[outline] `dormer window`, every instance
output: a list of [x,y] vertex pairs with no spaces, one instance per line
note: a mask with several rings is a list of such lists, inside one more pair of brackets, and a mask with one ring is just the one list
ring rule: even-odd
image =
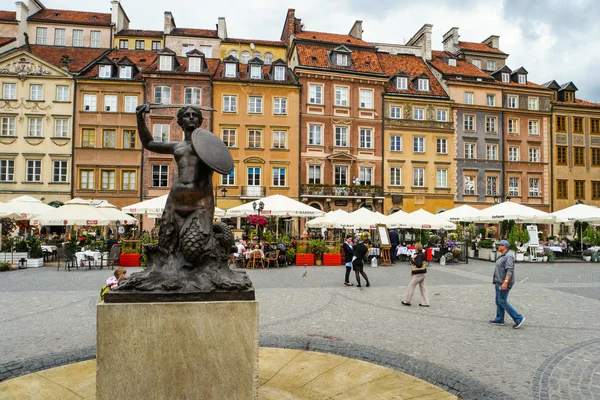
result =
[[398,77],[397,80],[397,89],[400,90],[407,90],[408,88],[408,78],[406,77]]
[[521,84],[526,84],[526,82],[527,84],[526,75],[522,74],[518,74],[518,83]]
[[120,66],[119,69],[119,78],[124,79],[131,79],[132,77],[132,67],[130,66]]
[[261,74],[262,75],[261,71],[262,69],[260,65],[251,65],[250,68],[250,78],[253,79],[260,79],[262,78]]
[[418,90],[421,91],[429,91],[429,80],[420,78],[419,80],[418,78]]
[[171,56],[160,56],[160,60],[159,69],[161,71],[172,71],[173,67],[173,57]]
[[450,58],[448,61],[449,66],[457,66],[456,59],[454,59]]
[[202,72],[202,57],[190,57],[188,60],[188,66],[189,72]]
[[565,102],[574,102],[574,92],[570,92],[569,91],[565,92]]
[[284,81],[285,79],[285,67],[281,66],[276,66],[274,69],[274,80],[280,81]]
[[236,64],[234,63],[225,63],[225,77],[231,78],[235,78],[236,76]]
[[112,72],[112,66],[110,65],[100,65],[99,68],[99,77],[102,78],[111,78]]
[[508,83],[510,80],[510,74],[508,73],[504,73],[504,71],[501,75],[502,82],[504,83]]
[[336,65],[341,66],[348,66],[349,64],[348,59],[349,61],[348,54],[343,54],[337,53],[336,56]]

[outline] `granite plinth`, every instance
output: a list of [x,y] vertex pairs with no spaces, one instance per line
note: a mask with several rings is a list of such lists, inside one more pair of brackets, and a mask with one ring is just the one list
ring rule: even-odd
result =
[[222,301],[250,301],[255,300],[255,292],[253,288],[249,290],[235,291],[192,292],[188,293],[161,291],[151,291],[147,292],[139,291],[110,291],[105,294],[104,299],[104,303],[141,303],[164,302],[199,302]]

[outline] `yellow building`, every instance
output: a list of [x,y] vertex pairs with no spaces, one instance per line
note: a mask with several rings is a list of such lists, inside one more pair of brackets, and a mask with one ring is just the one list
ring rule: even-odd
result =
[[283,41],[272,41],[244,39],[226,38],[222,40],[220,50],[220,58],[223,59],[228,56],[233,56],[239,60],[242,64],[247,64],[250,59],[256,57],[260,59],[267,65],[271,64],[274,60],[281,59],[287,62],[286,55],[286,47]]
[[[299,127],[298,114],[300,89],[293,75],[283,60],[276,60],[270,65],[266,65],[258,58],[251,59],[247,65],[240,64],[236,58],[229,56],[224,59],[215,73],[213,83],[213,107],[217,110],[213,116],[213,132],[222,138],[233,156],[235,168],[232,174],[226,176],[216,175],[214,183],[215,190],[218,195],[217,206],[227,209],[267,195],[281,194],[298,200],[299,153],[297,146],[299,139]],[[222,189],[226,189],[226,196],[222,197]]]
[[163,48],[163,32],[158,30],[123,29],[115,34],[114,39],[113,47],[122,50],[159,50]]

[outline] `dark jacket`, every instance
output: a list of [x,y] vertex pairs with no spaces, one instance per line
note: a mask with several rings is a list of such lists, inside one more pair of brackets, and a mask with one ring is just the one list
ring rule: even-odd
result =
[[397,231],[393,230],[392,230],[390,231],[389,232],[390,244],[393,246],[397,246],[399,243],[399,235]]
[[[421,252],[415,253],[415,255],[414,259],[411,259],[411,264],[413,264],[418,267],[421,267],[425,261],[426,260],[426,256],[424,252],[422,250]],[[412,274],[422,274],[427,272],[426,268],[422,268],[424,269],[416,271],[414,270],[413,269]]]
[[343,247],[345,258],[345,263],[352,262],[353,254],[354,249],[349,246],[347,242],[344,242]]
[[354,248],[354,256],[358,257],[356,258],[362,260],[367,256],[368,250],[367,246],[363,243],[358,243]]

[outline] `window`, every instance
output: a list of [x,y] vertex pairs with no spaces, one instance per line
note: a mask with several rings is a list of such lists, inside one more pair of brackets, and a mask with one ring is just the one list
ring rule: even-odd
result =
[[201,89],[196,87],[188,87],[184,89],[184,104],[189,105],[200,105],[201,103]]
[[494,107],[496,104],[495,100],[496,98],[494,94],[487,94],[486,97],[486,105],[489,106]]
[[261,168],[255,167],[251,167],[246,171],[248,171],[248,175],[247,180],[248,186],[260,186],[261,179]]
[[322,93],[323,87],[319,85],[309,85],[309,103],[312,104],[322,104]]
[[235,167],[234,169],[230,174],[226,175],[222,175],[222,180],[221,184],[227,186],[231,186],[235,185]]
[[243,64],[247,64],[250,58],[250,53],[247,51],[243,51],[241,55],[241,63]]
[[596,134],[600,133],[600,119],[591,118],[590,121],[591,129],[591,133]]
[[402,108],[400,107],[391,107],[390,110],[390,118],[397,119],[401,119],[402,117]]
[[418,90],[421,91],[429,91],[429,80],[427,79],[418,79]]
[[457,66],[457,60],[452,58],[451,58],[449,59],[448,60],[448,65],[451,66]]
[[530,120],[528,121],[529,131],[529,135],[539,136],[539,121],[537,120]]
[[41,160],[27,160],[26,181],[29,182],[41,182]]
[[413,140],[413,151],[416,153],[424,153],[425,151],[425,138],[423,137],[414,137]]
[[204,46],[200,45],[199,48],[200,52],[202,52],[206,57],[211,58],[212,56],[212,46]]
[[349,59],[348,54],[344,54],[336,53],[336,65],[343,66],[348,66],[349,64]]
[[68,137],[69,125],[69,119],[60,118],[56,119],[55,118],[55,122],[54,137],[56,137],[64,138]]
[[397,89],[400,90],[407,90],[408,88],[408,78],[406,77],[398,77],[396,83]]
[[256,129],[252,129],[248,131],[248,148],[262,148],[262,130]]
[[70,90],[69,86],[57,86],[56,101],[61,102],[68,102],[70,99]]
[[94,190],[94,170],[80,170],[79,173],[79,186],[81,190]]
[[253,113],[258,114],[262,113],[262,97],[258,96],[250,96],[249,99],[249,113]]
[[309,125],[309,132],[308,145],[322,146],[322,125]]
[[477,59],[473,59],[472,62],[473,65],[480,69],[481,69],[482,63],[481,65],[481,60]]
[[530,178],[529,181],[529,197],[540,197],[540,179],[538,178]]
[[422,108],[414,108],[413,111],[413,119],[416,120],[424,120],[424,111],[426,111]]
[[565,92],[565,101],[568,102],[574,102],[574,92]]
[[274,79],[277,81],[284,81],[285,79],[285,67],[281,66],[276,66],[274,69]]
[[511,161],[516,162],[520,161],[520,156],[519,147],[510,146],[508,150],[508,161]]
[[347,147],[348,145],[348,127],[346,126],[336,126],[335,129],[335,146],[342,147]]
[[486,117],[486,132],[490,133],[494,133],[497,132],[496,127],[496,117]]
[[510,74],[508,73],[504,73],[504,71],[501,75],[501,79],[503,83],[507,83],[510,82]]
[[568,181],[564,180],[557,180],[557,198],[564,199],[568,198],[567,188],[568,186]]
[[557,165],[567,165],[567,147],[565,146],[557,146]]
[[122,173],[121,186],[121,190],[128,191],[135,191],[136,189],[136,171],[123,171]]
[[42,129],[43,119],[41,118],[36,117],[34,118],[29,118],[28,121],[29,121],[28,126],[28,136],[31,137],[42,137]]
[[16,100],[16,84],[12,83],[6,83],[4,84],[3,85],[3,99],[6,100]]
[[585,153],[585,148],[581,147],[575,147],[573,148],[574,156],[574,165],[579,166],[584,166],[585,164],[585,156],[584,151]]
[[159,41],[152,41],[152,50],[159,50],[161,46],[161,42]]
[[519,134],[519,121],[518,119],[510,118],[508,120],[508,133],[511,134]]
[[400,167],[391,167],[390,170],[390,185],[393,186],[401,186],[402,184],[402,168]]
[[168,142],[170,139],[170,124],[153,124],[153,140],[159,142]]
[[486,155],[488,160],[497,160],[498,158],[498,146],[496,145],[487,145],[486,148]]
[[516,96],[509,95],[507,99],[508,103],[508,108],[518,108],[518,97]]
[[262,79],[262,73],[261,69],[262,69],[260,65],[251,65],[250,72],[250,78],[253,79]]
[[223,112],[237,112],[237,96],[228,95],[224,95],[226,96],[223,96]]
[[236,129],[230,129],[222,129],[222,139],[224,143],[227,147],[233,148],[237,147],[236,139],[237,137],[237,133]]
[[107,112],[116,112],[117,110],[117,95],[105,95],[104,98],[104,111]]
[[464,151],[465,153],[465,159],[475,159],[476,157],[476,147],[475,143],[465,143]]
[[487,70],[490,71],[495,71],[496,69],[496,61],[487,61]]
[[391,151],[402,151],[402,136],[391,136]]
[[73,46],[76,47],[83,47],[83,30],[79,30],[75,29],[73,31]]
[[84,111],[95,112],[96,110],[96,95],[94,94],[84,94]]
[[238,61],[239,59],[239,55],[237,51],[233,50],[231,51],[230,51],[229,55],[235,57]]
[[30,100],[33,101],[43,101],[43,85],[32,85],[34,84],[30,85]]
[[101,186],[102,190],[115,190],[115,171],[113,170],[101,170]]
[[64,46],[65,44],[65,39],[66,33],[65,29],[56,28],[55,31],[55,43],[53,43],[57,46]]
[[112,66],[110,65],[100,65],[99,68],[99,78],[111,78],[112,74]]
[[373,144],[373,130],[371,129],[365,129],[361,128],[360,130],[359,128],[359,147],[365,149],[371,149]]
[[154,103],[159,104],[170,104],[171,102],[171,87],[167,86],[155,86],[154,89]]
[[448,187],[447,183],[447,177],[448,173],[447,169],[437,169],[436,172],[436,187],[440,188],[444,188]]
[[447,138],[437,138],[436,141],[437,153],[440,154],[448,154]]
[[36,44],[40,45],[44,45],[47,44],[47,28],[45,27],[38,27],[36,30]]
[[285,131],[274,131],[273,134],[273,149],[286,149],[287,147],[287,132]]
[[348,106],[348,88],[346,87],[342,87],[336,86],[335,89],[335,105],[338,106]]
[[82,147],[94,148],[95,146],[95,130],[93,129],[85,128],[83,129],[82,130],[82,139],[81,143]]
[[16,136],[16,117],[2,117],[1,122],[1,136]]
[[536,163],[540,162],[540,149],[538,148],[529,148],[529,162]]
[[414,168],[413,171],[413,186],[418,187],[424,187],[424,168]]
[[115,138],[116,134],[115,130],[109,129],[111,130],[103,130],[103,148],[115,148]]
[[310,165],[308,168],[308,183],[311,184],[320,184],[321,182],[321,166],[319,165]]
[[592,161],[592,166],[600,166],[600,148],[593,148],[591,149]]
[[473,93],[469,92],[465,92],[464,95],[464,100],[465,104],[467,104],[472,105],[474,101],[474,97]]
[[475,195],[476,193],[476,176],[465,175],[464,178],[464,195]]
[[275,97],[274,100],[274,114],[279,115],[283,115],[287,114],[287,98],[281,97]]
[[52,182],[59,183],[66,183],[67,181],[67,161],[53,161],[53,169]]
[[126,149],[135,149],[136,147],[136,131],[134,130],[124,130],[123,135],[123,148]]
[[447,122],[448,120],[448,111],[446,110],[442,110],[438,109],[436,115],[437,113],[437,121],[443,122]]
[[[195,46],[194,45],[184,44],[182,46],[182,57],[187,57],[187,53],[193,50],[194,50]],[[169,69],[170,71],[170,68]]]
[[[99,31],[91,31],[90,34],[90,47],[95,48],[100,48],[101,46],[101,32]],[[137,42],[136,40],[136,49],[138,48],[137,45],[138,40]],[[143,42],[142,40],[142,45],[141,49],[143,49]]]
[[143,40],[135,40],[135,49],[138,50],[144,50],[145,46],[145,41]]
[[280,187],[285,187],[286,185],[286,169],[284,168],[273,168],[273,186]]
[[566,117],[564,116],[557,116],[556,119],[556,128],[558,132],[566,132]]
[[228,77],[235,78],[237,74],[236,73],[236,64],[234,63],[228,62],[230,63],[225,63],[225,77]]
[[122,49],[128,49],[129,45],[128,47],[129,41],[126,39],[120,39],[119,42],[119,48]]
[[584,199],[585,197],[585,181],[579,180],[575,180],[575,199]]
[[168,187],[168,169],[169,169],[168,165],[152,165],[152,187]]
[[134,113],[137,107],[138,101],[138,97],[136,96],[130,96],[126,95],[124,98],[124,102],[125,106],[124,108],[124,112],[129,113]]
[[599,199],[600,197],[600,182],[598,181],[592,181],[592,199]]
[[509,179],[509,186],[508,195],[511,196],[519,196],[519,178],[511,177]]
[[0,181],[3,182],[10,182],[14,181],[14,160],[9,160],[4,159],[0,160]]
[[581,117],[573,117],[573,132],[578,133],[583,133],[583,118]]
[[473,131],[475,130],[474,125],[474,121],[475,117],[472,115],[464,115],[463,120],[463,126],[465,131]]
[[531,110],[538,110],[538,106],[539,100],[537,97],[529,97],[528,100],[528,109]]
[[173,61],[173,57],[171,56],[160,56],[159,66],[159,70],[164,71],[172,71]]
[[130,66],[120,66],[119,69],[119,78],[122,79],[131,79],[132,77],[132,67]]
[[[273,60],[273,56],[271,53],[267,52],[264,56],[264,61],[265,65],[271,65]],[[284,79],[280,79],[274,78],[277,80],[282,80]],[[283,67],[275,67],[278,68],[285,68]],[[277,68],[276,70],[276,77],[277,75]]]
[[518,83],[521,84],[526,84],[526,82],[527,84],[526,75],[522,74],[518,74]]
[[369,90],[365,90],[361,89],[360,92],[360,108],[372,109],[373,107],[373,91]]
[[345,166],[335,166],[334,169],[334,184],[339,185],[347,185],[347,172],[348,168]]
[[359,170],[359,181],[360,185],[364,186],[368,186],[372,185],[372,179],[373,169],[370,167],[360,167]]

